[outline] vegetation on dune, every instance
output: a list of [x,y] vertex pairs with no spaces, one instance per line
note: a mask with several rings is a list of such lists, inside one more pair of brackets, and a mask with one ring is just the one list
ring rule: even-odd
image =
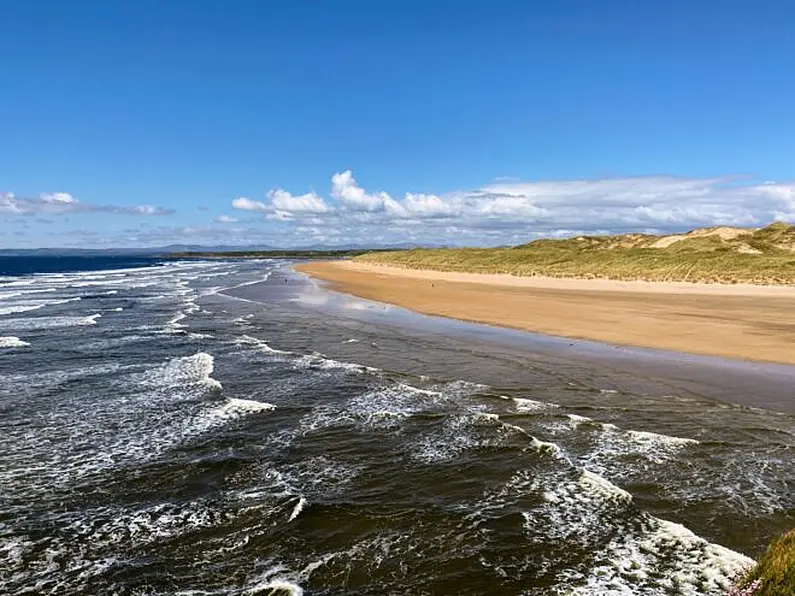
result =
[[416,249],[397,252],[370,253],[357,257],[357,261],[416,269],[426,269],[454,272],[501,273],[522,276],[536,276],[658,281],[679,281],[717,283],[745,283],[783,285],[795,284],[795,226],[782,223],[776,223],[764,228],[752,229],[721,227],[695,230],[686,234],[667,236],[632,234],[612,236],[583,236],[567,239],[542,239],[511,248]]
[[759,561],[738,584],[737,588],[730,592],[728,596],[792,596],[795,592],[795,530],[792,530],[772,543],[765,554]]

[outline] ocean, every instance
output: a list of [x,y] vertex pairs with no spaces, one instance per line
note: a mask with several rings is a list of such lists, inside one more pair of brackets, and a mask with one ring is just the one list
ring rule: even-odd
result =
[[236,595],[295,594],[719,595],[772,537],[795,526],[795,417],[790,413],[732,405],[652,378],[585,363],[575,356],[541,356],[495,329],[445,321],[333,293],[291,270],[287,260],[166,261],[120,258],[79,262],[41,259],[4,262],[0,285],[0,594]]

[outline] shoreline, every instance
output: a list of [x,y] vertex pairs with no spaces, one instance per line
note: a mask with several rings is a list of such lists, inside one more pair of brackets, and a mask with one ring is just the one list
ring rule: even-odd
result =
[[614,345],[656,349],[755,362],[795,364],[795,287],[652,282],[632,282],[562,278],[519,277],[508,275],[453,273],[365,264],[351,261],[326,261],[297,264],[296,270],[327,282],[331,289],[375,301],[404,307],[424,314],[527,331],[556,337],[596,341]]

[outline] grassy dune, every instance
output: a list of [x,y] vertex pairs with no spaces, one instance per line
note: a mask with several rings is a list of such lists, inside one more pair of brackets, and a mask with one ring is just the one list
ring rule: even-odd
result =
[[738,588],[730,592],[728,596],[792,596],[795,592],[795,530],[793,530],[773,542],[765,554],[758,563],[739,584]]
[[717,283],[749,283],[771,285],[795,285],[795,227],[784,223],[777,223],[761,229],[751,229],[720,227],[696,230],[683,235],[659,236],[638,234],[582,237],[561,240],[543,239],[519,246],[507,248],[418,249],[395,252],[370,253],[357,257],[357,261],[416,269],[482,273],[501,273],[522,276],[537,276],[657,281],[679,281]]

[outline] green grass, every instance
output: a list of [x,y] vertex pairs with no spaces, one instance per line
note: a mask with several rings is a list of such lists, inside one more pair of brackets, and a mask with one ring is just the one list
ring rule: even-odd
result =
[[[794,529],[773,542],[755,567],[741,581],[735,593],[740,594],[751,594],[755,596],[793,596],[795,592],[795,530]],[[752,587],[756,581],[758,586]]]
[[650,247],[661,238],[655,236],[639,235],[584,237],[562,240],[545,239],[510,248],[417,249],[397,252],[370,253],[357,257],[358,261],[417,269],[426,269],[453,272],[500,273],[522,276],[536,276],[658,281],[679,281],[721,283],[795,284],[795,226],[775,224],[759,230],[751,231],[737,238],[726,240],[717,235],[706,235],[700,231],[664,248]]

